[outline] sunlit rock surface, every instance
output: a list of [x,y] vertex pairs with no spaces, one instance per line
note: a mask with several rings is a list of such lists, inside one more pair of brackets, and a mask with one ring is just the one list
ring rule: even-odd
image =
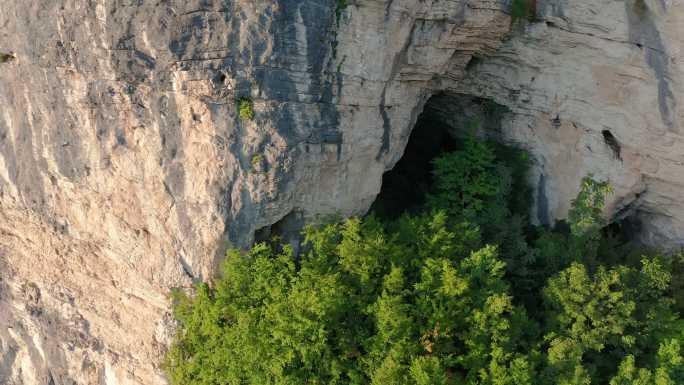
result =
[[[0,64],[0,384],[164,384],[160,361],[173,330],[167,294],[171,287],[189,287],[195,279],[210,279],[226,247],[250,245],[255,231],[279,222],[282,228],[308,220],[364,214],[379,191],[383,172],[399,161],[414,123],[430,96],[444,92],[492,99],[508,108],[499,137],[527,148],[534,157],[535,219],[544,224],[564,216],[583,176],[590,172],[616,186],[608,215],[629,216],[642,221],[641,239],[675,248],[684,237],[684,180],[681,124],[682,66],[679,59],[684,33],[684,4],[678,1],[538,1],[538,22],[510,29],[507,1],[469,0],[358,0],[339,10],[335,0],[163,0],[4,0],[0,10],[0,53],[16,52],[17,59]],[[255,119],[239,120],[236,98],[249,96],[254,102]],[[454,106],[447,103],[441,111],[458,121]]]
[[557,1],[540,2],[540,20],[509,38],[497,52],[473,65],[465,81],[455,82],[446,87],[454,91],[493,99],[514,111],[504,121],[503,136],[531,150],[536,161],[533,180],[537,192],[534,216],[538,222],[547,223],[565,216],[584,176],[593,174],[596,179],[609,180],[616,191],[609,199],[608,215],[614,219],[631,218],[636,237],[649,244],[670,249],[679,249],[684,242],[684,129],[681,103],[684,92],[684,64],[682,57],[684,46],[684,3],[680,1],[649,0],[630,0],[617,2]]

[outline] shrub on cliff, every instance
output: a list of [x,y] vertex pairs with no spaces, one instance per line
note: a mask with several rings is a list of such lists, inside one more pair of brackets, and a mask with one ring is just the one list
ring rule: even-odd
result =
[[255,114],[254,113],[253,104],[252,100],[246,97],[242,97],[238,99],[238,105],[239,115],[240,119],[245,120],[252,120]]

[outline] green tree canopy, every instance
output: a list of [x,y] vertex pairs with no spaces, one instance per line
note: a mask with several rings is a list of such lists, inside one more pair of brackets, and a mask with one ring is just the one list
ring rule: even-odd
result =
[[[529,378],[531,369],[525,355],[519,352],[522,342],[518,331],[527,321],[522,310],[513,304],[504,277],[504,265],[497,257],[496,247],[490,246],[469,252],[470,234],[449,231],[444,213],[404,218],[396,225],[401,231],[388,233],[378,221],[353,219],[342,224],[308,229],[305,237],[311,248],[296,264],[288,247],[279,252],[264,244],[257,245],[245,256],[231,251],[224,266],[224,275],[213,289],[201,284],[193,298],[176,291],[175,315],[183,327],[167,358],[167,367],[173,382],[179,384],[347,384],[358,383],[391,384],[512,383],[508,378]],[[400,237],[405,231],[414,234],[413,238]]]
[[615,248],[604,232],[602,215],[609,184],[585,178],[565,226],[533,229],[532,233],[515,191],[524,170],[501,160],[501,154],[512,154],[524,165],[523,152],[499,152],[492,144],[469,138],[462,149],[435,160],[435,184],[424,213],[387,221],[372,216],[305,229],[302,252],[296,257],[290,247],[273,242],[256,244],[248,251],[229,251],[221,274],[212,285],[201,284],[189,292],[173,292],[174,313],[180,328],[163,364],[173,385],[363,384],[384,385],[480,384],[484,385],[569,384],[684,384],[683,335],[681,281],[684,277],[681,257],[647,253],[636,259]]

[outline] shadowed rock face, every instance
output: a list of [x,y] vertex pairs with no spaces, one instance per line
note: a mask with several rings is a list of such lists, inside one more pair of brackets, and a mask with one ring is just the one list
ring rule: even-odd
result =
[[[550,221],[564,216],[581,178],[588,173],[611,180],[617,188],[610,211],[627,207],[642,220],[644,240],[673,245],[684,238],[684,201],[681,197],[683,150],[679,133],[682,66],[678,60],[684,17],[681,6],[645,0],[647,19],[636,19],[630,4],[556,0],[538,1],[539,22],[517,31],[502,44],[510,24],[503,0],[357,0],[340,10],[334,0],[219,1],[203,0],[135,1],[5,0],[0,8],[0,52],[17,52],[17,58],[0,66],[0,383],[18,384],[163,384],[159,363],[174,328],[166,295],[170,287],[188,287],[195,279],[210,279],[226,247],[249,245],[256,230],[278,223],[290,213],[297,213],[297,221],[365,213],[379,191],[383,173],[399,161],[414,123],[429,96],[444,91],[491,99],[509,108],[500,137],[527,147],[537,161],[531,181],[539,182],[536,218]],[[252,98],[256,118],[250,121],[239,120],[236,99]],[[608,129],[622,147],[619,161],[601,134]]]
[[[668,50],[665,46],[658,28],[659,13],[667,11],[667,7],[663,0],[649,4],[644,0],[634,0],[625,2],[628,23],[629,41],[644,51],[644,58],[653,71],[658,83],[658,106],[664,125],[674,130],[675,122],[674,114],[676,110],[675,98],[670,85],[669,74],[670,70]],[[654,11],[649,7],[655,7]]]

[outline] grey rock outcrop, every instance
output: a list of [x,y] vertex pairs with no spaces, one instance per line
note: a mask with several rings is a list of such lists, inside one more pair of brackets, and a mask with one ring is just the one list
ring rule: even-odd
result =
[[615,220],[629,218],[633,224],[635,235],[647,244],[678,250],[684,242],[684,148],[682,101],[684,68],[682,60],[684,17],[684,4],[676,1],[628,0],[624,2],[581,2],[547,1],[539,3],[540,22],[533,23],[504,43],[496,53],[474,65],[465,80],[448,86],[453,91],[492,99],[511,108],[512,114],[504,121],[503,137],[530,149],[536,162],[533,182],[537,183],[534,215],[539,222],[546,223],[565,216],[584,176],[591,174],[597,179],[609,181],[616,191],[609,199],[606,215]]
[[[684,181],[680,108],[682,65],[679,60],[684,24],[684,4],[672,1],[590,2],[538,1],[540,20],[510,34],[506,0],[355,0],[344,9],[334,0],[203,0],[137,1],[6,0],[0,8],[0,52],[16,51],[18,57],[0,67],[0,384],[164,384],[159,363],[174,327],[166,294],[171,287],[189,287],[195,279],[210,279],[226,248],[249,245],[258,229],[278,223],[286,230],[302,221],[365,213],[379,191],[383,173],[400,159],[413,125],[430,96],[442,92],[489,98],[510,108],[500,137],[528,148],[535,158],[536,218],[545,223],[564,216],[583,176],[590,172],[616,185],[609,213],[641,219],[644,240],[675,246],[684,236],[684,200],[677,191]],[[254,120],[240,120],[236,100],[243,96],[254,101]]]

